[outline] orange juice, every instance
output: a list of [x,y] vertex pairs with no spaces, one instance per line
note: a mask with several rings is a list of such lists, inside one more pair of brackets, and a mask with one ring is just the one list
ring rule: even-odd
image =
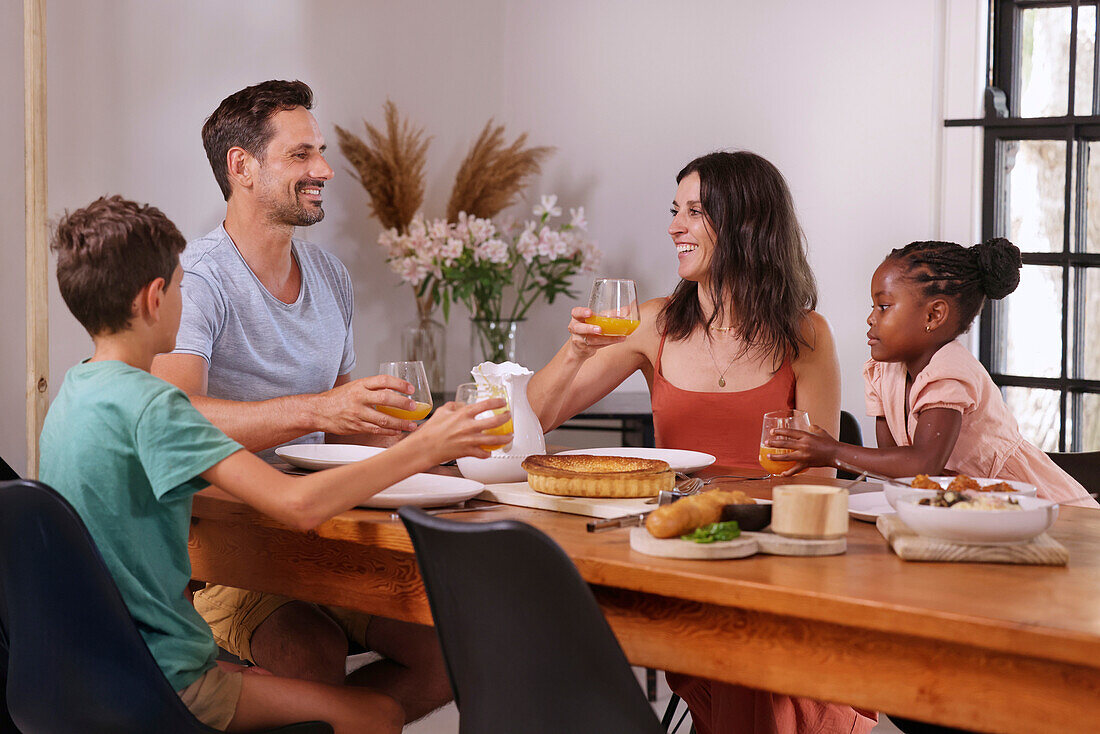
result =
[[793,450],[787,449],[774,448],[761,445],[759,455],[759,464],[770,474],[780,474],[795,466],[795,462],[776,461],[768,458],[768,454],[778,454],[789,453]]
[[[490,435],[510,435],[513,431],[513,421],[510,417],[504,424],[493,428],[484,430],[483,433]],[[490,451],[502,448],[510,444],[510,440],[508,444],[486,445],[481,445],[480,448],[487,451]],[[492,411],[496,414],[504,413],[504,410]]]
[[417,401],[414,408],[410,410],[401,409],[390,406],[375,406],[377,410],[391,416],[401,419],[413,421],[422,420],[428,415],[432,408],[432,403],[421,402]]
[[640,322],[638,319],[623,318],[603,316],[592,316],[585,319],[585,323],[596,325],[600,327],[604,335],[613,336],[623,336],[631,334],[639,326]]

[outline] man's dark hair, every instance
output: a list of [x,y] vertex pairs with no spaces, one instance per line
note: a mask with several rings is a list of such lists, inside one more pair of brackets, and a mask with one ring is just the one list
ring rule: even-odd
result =
[[125,329],[131,321],[133,300],[144,287],[157,278],[170,282],[186,242],[179,230],[159,209],[116,196],[100,198],[85,207],[64,215],[55,230],[51,248],[57,255],[57,277],[61,294],[71,312],[91,335],[115,333]]
[[226,201],[230,198],[231,191],[226,156],[231,147],[240,147],[261,161],[274,132],[270,120],[278,112],[302,107],[308,110],[313,106],[313,93],[309,86],[300,81],[271,80],[245,88],[225,98],[205,122],[202,131],[203,144],[215,177]]

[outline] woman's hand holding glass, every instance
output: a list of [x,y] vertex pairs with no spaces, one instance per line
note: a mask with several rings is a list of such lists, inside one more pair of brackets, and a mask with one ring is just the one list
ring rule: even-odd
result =
[[[509,447],[512,441],[513,426],[508,391],[504,385],[491,383],[487,384],[465,383],[458,386],[454,403],[467,406],[479,404],[479,400],[493,399],[502,403],[499,407],[477,414],[478,419],[487,420],[487,426],[482,433],[493,437],[494,442],[480,445],[479,448],[486,452]],[[493,424],[488,424],[488,419],[507,414],[506,420]],[[490,412],[489,416],[483,415]]]
[[586,358],[592,356],[599,348],[620,342],[636,330],[640,323],[639,307],[634,281],[619,279],[598,279],[594,281],[588,308],[573,308],[570,326],[571,342],[580,355]]

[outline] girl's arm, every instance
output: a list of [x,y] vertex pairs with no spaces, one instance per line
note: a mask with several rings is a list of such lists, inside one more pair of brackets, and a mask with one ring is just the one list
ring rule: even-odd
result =
[[[819,427],[835,438],[839,434],[841,387],[840,366],[833,337],[827,319],[815,312],[808,312],[802,324],[802,336],[808,346],[803,348],[798,357],[792,364],[795,375],[795,407],[808,413],[811,424]],[[811,470],[808,474],[835,477],[835,470],[831,468]]]
[[822,431],[808,432],[777,428],[770,443],[774,447],[793,449],[793,453],[783,456],[785,460],[799,462],[787,475],[806,467],[826,466],[869,471],[891,477],[912,476],[922,473],[932,475],[941,475],[955,446],[961,426],[962,412],[949,408],[929,408],[919,414],[912,447],[891,445],[877,448],[863,447],[840,443]]
[[893,447],[897,445],[890,430],[887,422],[885,416],[878,416],[876,419],[876,445],[880,448],[886,448]]
[[355,506],[389,486],[415,473],[432,468],[444,461],[461,456],[487,457],[489,453],[478,447],[487,440],[482,431],[504,424],[511,416],[507,411],[489,418],[475,419],[480,412],[505,406],[504,400],[494,399],[467,406],[457,406],[451,402],[437,409],[433,417],[406,438],[383,452],[360,462],[321,471],[302,477],[294,477],[282,473],[247,451],[238,451],[201,474],[204,479],[269,516],[295,528],[309,530],[335,515]]
[[665,299],[653,299],[640,305],[640,326],[629,336],[601,336],[598,328],[583,321],[593,313],[587,308],[573,308],[569,325],[570,338],[547,365],[535,373],[528,385],[527,397],[546,433],[604,397],[634,372],[649,363],[648,353],[657,343],[656,318]]

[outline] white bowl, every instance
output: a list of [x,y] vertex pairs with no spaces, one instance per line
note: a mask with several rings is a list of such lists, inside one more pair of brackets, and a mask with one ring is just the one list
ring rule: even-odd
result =
[[[892,482],[883,482],[883,490],[887,501],[896,511],[898,498],[908,493],[918,493],[931,498],[936,495],[937,490],[927,489],[919,489],[909,486],[915,477],[901,477]],[[1036,487],[1030,484],[1013,480],[1006,480],[987,478],[973,478],[982,486],[1003,482],[1012,486],[1015,491],[1011,492],[996,492],[982,493],[1002,498],[1027,496],[1032,497],[1036,496]],[[929,478],[946,488],[955,477],[947,476],[934,476]]]
[[930,506],[917,504],[925,495],[918,493],[909,493],[897,499],[897,515],[908,527],[921,536],[963,544],[996,545],[1024,543],[1047,530],[1057,518],[1058,506],[1046,500],[1025,496],[1016,498],[1021,508],[1017,510],[985,510]]
[[489,484],[527,481],[527,472],[520,466],[527,456],[491,456],[488,458],[464,457],[457,459],[457,466],[463,476],[484,484]]

